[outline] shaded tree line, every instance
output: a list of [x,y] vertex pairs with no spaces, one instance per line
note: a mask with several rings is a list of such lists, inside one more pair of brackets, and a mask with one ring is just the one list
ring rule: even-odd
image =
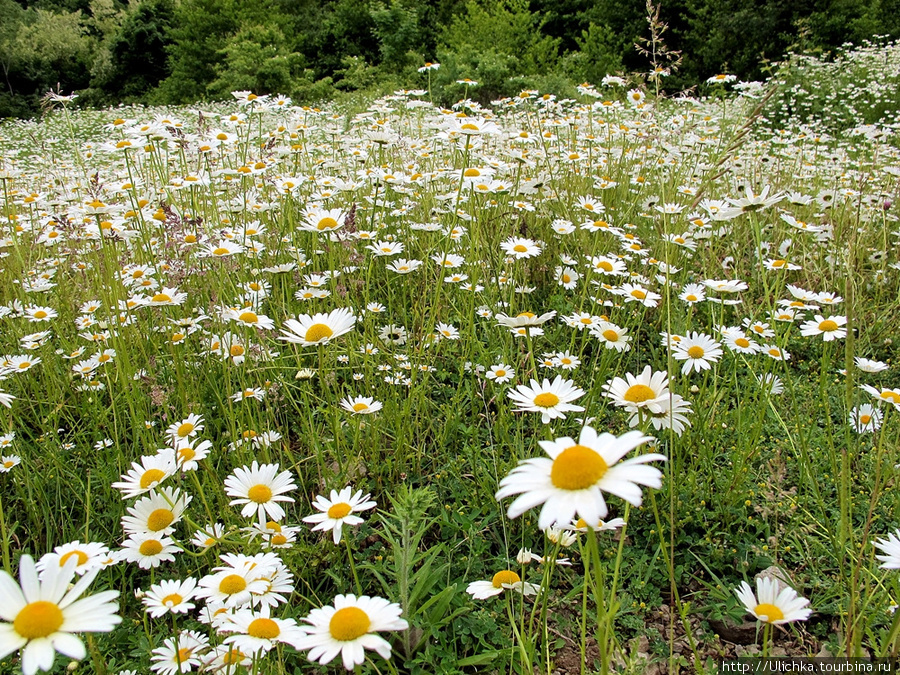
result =
[[[0,116],[30,116],[40,109],[41,96],[50,89],[79,93],[81,103],[107,105],[123,102],[178,103],[227,98],[233,89],[290,95],[298,102],[314,102],[352,92],[378,93],[398,88],[424,87],[427,79],[418,69],[427,61],[441,62],[441,68],[429,74],[435,100],[448,103],[465,94],[485,102],[529,87],[569,96],[580,81],[598,84],[605,74],[649,71],[648,60],[634,49],[635,41],[649,35],[645,0],[36,0],[0,0]],[[679,90],[702,83],[709,76],[728,71],[743,79],[761,79],[767,62],[779,60],[790,50],[825,52],[878,35],[900,36],[900,0],[662,0],[661,19],[669,26],[665,36],[670,49],[681,52],[682,62],[662,83],[667,90]],[[473,90],[455,82],[466,77],[480,82]]]

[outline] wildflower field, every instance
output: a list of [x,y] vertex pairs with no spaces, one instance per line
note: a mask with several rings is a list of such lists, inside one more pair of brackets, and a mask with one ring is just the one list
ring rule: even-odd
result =
[[[0,123],[0,633],[0,672],[104,673],[473,673],[714,672],[720,659],[745,654],[896,656],[900,650],[898,500],[900,382],[896,362],[900,275],[896,115],[861,77],[836,93],[817,94],[825,64],[807,65],[808,85],[712,78],[700,97],[666,98],[616,77],[580,87],[577,101],[527,91],[486,108],[468,99],[445,111],[430,104],[428,90],[397,92],[356,111],[299,106],[284,98],[236,92],[233,102],[189,107],[77,110],[62,96],[40,121]],[[888,46],[848,55],[877,82],[894,75],[898,49]]]

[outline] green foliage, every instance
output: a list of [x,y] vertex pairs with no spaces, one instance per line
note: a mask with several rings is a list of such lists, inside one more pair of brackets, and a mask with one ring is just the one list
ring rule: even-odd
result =
[[291,91],[292,85],[304,63],[303,56],[295,52],[289,52],[285,46],[287,42],[281,30],[276,26],[251,25],[242,27],[225,45],[220,52],[225,58],[216,68],[218,77],[210,84],[207,91],[214,98],[227,98],[232,90],[248,90],[261,94],[277,93]]
[[[123,102],[183,103],[206,99],[227,99],[232,90],[251,89],[260,93],[283,92],[306,104],[359,91],[374,95],[396,88],[420,87],[428,80],[415,72],[425,61],[439,61],[444,68],[430,73],[432,94],[444,105],[468,96],[484,103],[534,87],[561,95],[583,81],[598,84],[606,74],[624,72],[649,73],[648,58],[634,49],[635,42],[649,35],[646,5],[636,0],[272,0],[51,0],[22,5],[14,0],[0,0],[0,115],[29,115],[39,108],[39,98],[52,86],[81,93],[81,102],[96,105]],[[762,79],[770,62],[783,59],[789,51],[828,54],[848,41],[858,44],[874,35],[900,36],[900,0],[803,0],[787,3],[776,0],[666,0],[660,4],[668,48],[683,55],[681,66],[660,83],[670,92],[699,85],[712,75],[727,71],[744,80]],[[468,77],[481,85],[468,90],[455,82]]]
[[129,101],[136,100],[158,85],[169,73],[166,48],[169,38],[175,4],[173,0],[144,0],[130,9],[106,49],[96,58],[92,72],[92,86],[100,90],[113,99]]

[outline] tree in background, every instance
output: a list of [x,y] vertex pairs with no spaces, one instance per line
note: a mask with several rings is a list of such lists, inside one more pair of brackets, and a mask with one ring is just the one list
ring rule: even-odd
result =
[[[234,89],[286,94],[303,103],[358,91],[369,96],[424,84],[416,69],[425,62],[439,60],[443,67],[432,75],[432,87],[439,103],[453,103],[465,94],[484,102],[528,88],[569,96],[580,81],[599,83],[607,73],[630,72],[649,76],[649,61],[633,48],[637,40],[648,35],[646,0],[0,0],[0,116],[34,114],[44,93],[52,87],[81,92],[81,102],[97,105],[120,102],[179,103],[226,98]],[[666,37],[669,48],[684,54],[680,70],[660,82],[668,92],[702,84],[708,77],[726,71],[743,79],[762,79],[766,60],[781,60],[789,49],[824,53],[878,34],[900,37],[900,0],[662,0],[660,18],[669,28]],[[476,88],[455,84],[464,77],[480,82]]]

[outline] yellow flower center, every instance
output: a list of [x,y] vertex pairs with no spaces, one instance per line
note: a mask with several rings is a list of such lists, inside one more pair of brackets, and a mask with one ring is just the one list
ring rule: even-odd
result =
[[178,650],[178,661],[183,664],[191,658],[193,650],[187,647],[184,647]]
[[187,243],[196,243],[197,239],[196,235],[190,234],[189,234],[184,237],[184,242]]
[[786,265],[786,260],[781,259],[773,261],[772,266],[772,267],[776,268],[780,268]]
[[232,595],[241,592],[246,588],[247,584],[246,580],[242,576],[235,574],[226,575],[220,582],[219,587],[220,592],[226,595]]
[[527,247],[521,244],[518,244],[513,247],[514,252],[523,253],[528,251]]
[[557,405],[560,401],[559,397],[552,393],[547,392],[540,394],[535,397],[533,402],[535,406],[546,408],[551,408]]
[[609,468],[605,460],[595,451],[588,447],[581,445],[574,445],[562,451],[553,462],[551,470],[551,482],[555,487],[565,490],[583,490],[596,484],[603,476]]
[[866,425],[869,424],[872,419],[872,415],[864,414],[859,417],[860,424]]
[[250,324],[254,324],[258,322],[258,316],[254,312],[246,311],[239,315],[238,319],[242,322]]
[[900,405],[900,395],[896,392],[888,390],[881,392],[880,397],[883,400],[887,400],[893,403],[893,404]]
[[145,471],[140,480],[140,487],[143,489],[148,489],[155,483],[157,483],[165,477],[165,473],[161,470],[156,468]]
[[172,593],[162,598],[162,604],[168,607],[172,607],[178,605],[183,602],[183,597],[177,593]]
[[329,630],[333,638],[338,641],[347,642],[355,640],[368,632],[371,622],[366,612],[356,607],[346,607],[336,611],[332,617],[329,624]]
[[77,565],[80,566],[85,564],[88,560],[88,556],[85,552],[78,550],[73,550],[61,556],[59,563],[59,567],[64,567],[67,561],[73,557],[73,556],[77,556]]
[[768,350],[769,355],[777,358],[781,356],[781,354],[780,350],[776,348],[773,348]]
[[13,623],[13,628],[18,635],[28,640],[43,638],[50,636],[58,630],[64,621],[63,613],[55,603],[41,600],[25,605],[16,616]]
[[337,520],[345,517],[351,513],[352,507],[347,503],[337,503],[328,508],[327,515],[331,518]]
[[757,605],[754,612],[758,617],[765,616],[767,623],[772,623],[776,621],[784,619],[784,615],[781,609],[774,605],[769,603],[762,603]]
[[634,289],[636,290],[631,291],[631,296],[642,300],[646,298],[646,292],[643,291],[639,289]]
[[191,422],[185,422],[179,426],[176,433],[180,437],[185,437],[194,431],[195,427]]
[[147,519],[147,526],[150,531],[157,532],[166,528],[174,521],[174,513],[168,509],[156,509],[151,513]]
[[280,629],[277,623],[270,618],[261,617],[254,620],[249,624],[247,632],[252,637],[263,639],[272,639],[277,638],[280,634]]
[[735,344],[740,347],[742,348],[746,348],[750,347],[750,342],[746,338],[740,337],[736,339],[735,340]]
[[496,588],[502,588],[503,584],[511,585],[522,580],[516,572],[509,570],[504,570],[496,573],[492,578],[492,585]]
[[287,543],[287,537],[282,534],[275,534],[271,539],[271,544],[277,546],[283,545]]
[[469,177],[476,177],[481,175],[480,171],[477,169],[473,168],[469,168],[464,171],[464,176]]
[[821,322],[818,326],[819,330],[825,332],[831,332],[837,330],[839,327],[835,321],[829,319]]
[[629,402],[634,403],[641,403],[652,399],[656,397],[655,391],[649,386],[642,384],[634,384],[625,392],[624,399]]
[[39,310],[34,313],[34,317],[39,319],[43,319],[47,317],[48,316],[47,312],[42,310]]
[[225,255],[229,253],[229,249],[228,249],[224,247],[219,247],[215,249],[214,249],[212,253],[218,256]]
[[233,649],[222,657],[223,664],[227,666],[238,664],[247,657],[238,649]]
[[472,131],[478,131],[479,129],[477,125],[470,123],[466,123],[461,126],[461,129]]
[[178,451],[178,455],[182,462],[187,462],[191,460],[196,456],[196,452],[192,448],[188,447],[184,447]]
[[334,229],[338,227],[338,223],[335,219],[330,217],[326,217],[321,219],[317,225],[317,230],[321,231]]
[[261,484],[256,484],[248,490],[248,497],[251,501],[260,504],[266,503],[271,500],[273,495],[272,491],[268,486]]
[[705,353],[702,347],[696,345],[691,347],[687,351],[688,356],[694,359],[699,359],[703,357]]
[[237,357],[242,356],[245,352],[244,348],[240,345],[232,345],[229,350],[231,357]]
[[352,407],[355,412],[359,412],[367,410],[370,407],[366,404],[361,402],[355,403]]
[[330,338],[333,334],[333,330],[328,325],[321,323],[310,326],[306,333],[305,340],[308,342],[318,342]]
[[140,544],[139,553],[144,556],[154,556],[160,554],[163,550],[163,546],[160,541],[153,539],[149,539]]
[[164,293],[160,293],[153,296],[152,301],[160,303],[171,302],[172,298],[168,295]]
[[690,302],[696,302],[697,300],[697,296],[693,294],[689,294],[686,296],[686,300]]
[[496,378],[497,377],[505,377],[506,375],[506,371],[502,369],[499,369],[495,371]]
[[602,261],[597,264],[598,269],[600,269],[606,272],[612,272],[614,268],[612,264],[607,261]]

